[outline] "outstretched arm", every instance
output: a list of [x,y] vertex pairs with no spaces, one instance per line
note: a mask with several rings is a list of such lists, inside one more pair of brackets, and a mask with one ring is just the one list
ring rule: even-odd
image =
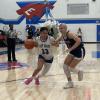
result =
[[52,41],[51,45],[54,46],[58,47],[59,45],[59,43],[55,41]]
[[59,43],[60,43],[61,40],[63,40],[63,36],[61,35],[57,40],[56,38],[56,42]]
[[59,46],[59,42],[57,42],[52,36],[51,41],[51,45],[54,46],[58,47]]

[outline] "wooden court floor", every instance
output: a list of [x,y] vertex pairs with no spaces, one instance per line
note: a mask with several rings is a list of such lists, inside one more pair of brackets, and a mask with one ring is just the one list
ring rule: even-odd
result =
[[91,52],[95,50],[95,46],[91,45],[86,45],[86,56],[84,60],[77,66],[82,69],[83,69],[84,73],[84,77],[83,81],[79,82],[77,78],[77,74],[73,74],[72,72],[72,76],[74,83],[74,88],[67,89],[63,89],[63,86],[66,84],[67,80],[65,76],[63,71],[63,67],[62,67],[65,56],[62,51],[61,48],[57,50],[60,51],[57,53],[56,51],[54,61],[50,70],[47,74],[47,75],[41,78],[40,81],[40,85],[38,86],[37,87],[34,83],[34,81],[29,85],[27,86],[23,83],[24,79],[25,79],[31,75],[36,66],[37,58],[37,54],[35,51],[37,50],[30,51],[32,50],[27,51],[25,48],[21,47],[20,47],[21,49],[17,51],[16,52],[17,57],[18,61],[17,63],[13,64],[10,66],[8,66],[7,61],[7,56],[6,54],[2,55],[0,55],[0,78],[0,100],[100,100],[100,60],[92,57],[91,54]]

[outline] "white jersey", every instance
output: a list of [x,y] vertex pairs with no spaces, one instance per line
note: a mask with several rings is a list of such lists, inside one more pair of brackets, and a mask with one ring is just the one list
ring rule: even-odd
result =
[[39,55],[41,55],[46,59],[48,60],[52,58],[53,56],[51,43],[54,41],[54,38],[50,36],[48,36],[48,39],[44,42],[40,40],[40,35],[36,40],[38,44],[39,51]]
[[17,34],[16,36],[16,30],[8,30],[7,34],[8,36],[8,38],[16,38]]

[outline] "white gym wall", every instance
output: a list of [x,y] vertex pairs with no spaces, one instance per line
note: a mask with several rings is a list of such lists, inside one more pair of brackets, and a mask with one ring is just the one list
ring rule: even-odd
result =
[[[86,18],[85,19],[89,18],[87,19],[92,18],[100,18],[100,0],[96,0],[95,2],[92,0],[57,0],[57,1],[54,6],[55,6],[53,10],[54,11],[51,11],[55,19],[66,19],[64,20],[71,19],[77,19],[84,18],[82,19]],[[21,1],[44,1],[42,0],[2,0],[0,3],[0,18],[9,19],[16,19],[20,16],[16,13],[16,10],[20,9],[19,8],[19,7],[16,2]],[[96,23],[94,24],[84,24],[80,23],[82,24],[68,24],[69,30],[73,32],[77,32],[78,28],[81,27],[83,34],[83,38],[84,38],[83,40],[87,42],[96,42]],[[67,15],[67,4],[89,4],[89,14],[85,15]],[[26,35],[25,31],[26,21],[25,18],[19,25],[15,25],[15,27],[16,29],[21,31],[23,34],[24,35],[20,36],[20,38],[25,39],[25,33]],[[2,29],[3,24],[0,24],[0,29]]]

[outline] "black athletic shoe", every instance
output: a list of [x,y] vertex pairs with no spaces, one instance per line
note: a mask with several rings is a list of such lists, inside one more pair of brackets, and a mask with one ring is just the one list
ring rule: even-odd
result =
[[17,62],[16,58],[15,60],[12,61]]

